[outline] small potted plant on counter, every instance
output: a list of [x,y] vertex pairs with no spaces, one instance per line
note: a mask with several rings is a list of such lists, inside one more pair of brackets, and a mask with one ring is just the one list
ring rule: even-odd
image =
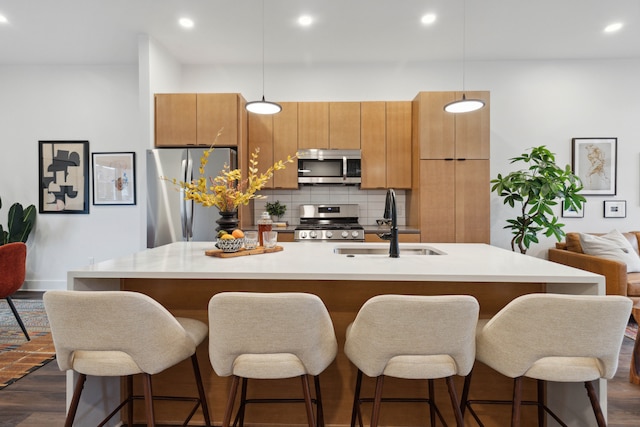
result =
[[266,210],[271,217],[274,222],[280,222],[280,218],[285,214],[287,208],[286,205],[281,204],[277,199],[274,203],[267,202],[265,206]]

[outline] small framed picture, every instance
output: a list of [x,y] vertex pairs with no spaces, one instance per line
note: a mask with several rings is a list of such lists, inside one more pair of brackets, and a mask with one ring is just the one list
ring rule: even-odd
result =
[[563,200],[562,207],[562,217],[575,218],[583,218],[584,216],[584,204],[582,205],[580,209],[575,209],[575,207],[570,206],[568,202],[565,200]]
[[580,178],[584,187],[580,194],[585,196],[592,195],[616,195],[617,171],[617,138],[572,138],[572,167],[574,174]]
[[72,214],[89,214],[89,141],[39,141],[39,213]]
[[621,201],[613,200],[611,201],[604,201],[604,218],[626,218],[626,201]]
[[105,152],[103,153],[93,153],[93,205],[136,205],[135,152]]

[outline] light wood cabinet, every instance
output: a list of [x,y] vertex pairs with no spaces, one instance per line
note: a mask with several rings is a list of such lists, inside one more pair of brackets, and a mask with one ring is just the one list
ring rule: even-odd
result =
[[363,173],[361,188],[365,189],[382,188],[410,189],[412,185],[411,178],[412,160],[411,122],[412,102],[362,102],[361,134],[362,168]]
[[315,148],[322,149],[329,149],[329,103],[325,102],[298,102],[298,120],[297,124],[298,132],[298,149],[311,149]]
[[489,92],[483,91],[473,91],[471,92],[464,92],[467,98],[473,98],[482,99],[485,103],[485,107],[474,112],[455,114],[444,112],[444,105],[462,97],[463,92],[420,92],[414,100],[414,107],[416,114],[419,150],[421,159],[489,159],[490,153],[490,135],[489,131],[490,117],[490,101]]
[[361,149],[361,102],[331,102],[329,105],[329,147],[332,149]]
[[421,203],[420,222],[421,238],[423,242],[447,242],[490,243],[489,214],[490,210],[489,201],[489,160],[420,160],[420,197]]
[[[259,147],[258,169],[260,173],[264,172],[277,161],[286,159],[289,155],[293,156],[297,150],[297,102],[281,103],[282,111],[275,115],[248,114],[248,157]],[[297,162],[290,164],[283,170],[277,171],[264,188],[298,189],[297,176]]]
[[196,129],[196,101],[197,95],[194,93],[183,93],[179,94],[156,94],[154,98],[155,108],[155,146],[160,147],[183,146],[191,146],[196,145],[197,136]]
[[241,95],[233,93],[225,94],[155,94],[155,147],[212,146],[219,131],[223,130],[215,146],[224,147],[240,147],[246,134],[246,114],[244,110],[245,100]]

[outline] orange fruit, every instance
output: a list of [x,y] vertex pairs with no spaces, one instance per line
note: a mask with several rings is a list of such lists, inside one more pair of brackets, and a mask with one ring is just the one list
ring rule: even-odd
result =
[[220,237],[221,240],[235,240],[235,237],[231,234],[225,234]]
[[231,234],[233,237],[238,238],[244,238],[244,233],[243,231],[239,229],[235,229]]

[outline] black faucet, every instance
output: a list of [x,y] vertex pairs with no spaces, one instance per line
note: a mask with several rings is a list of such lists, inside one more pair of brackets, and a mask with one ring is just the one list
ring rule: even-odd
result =
[[390,241],[389,257],[398,258],[399,256],[398,230],[397,223],[397,213],[395,193],[393,189],[388,189],[386,195],[384,218],[388,223],[390,220],[390,232],[381,234],[379,235],[382,239]]

